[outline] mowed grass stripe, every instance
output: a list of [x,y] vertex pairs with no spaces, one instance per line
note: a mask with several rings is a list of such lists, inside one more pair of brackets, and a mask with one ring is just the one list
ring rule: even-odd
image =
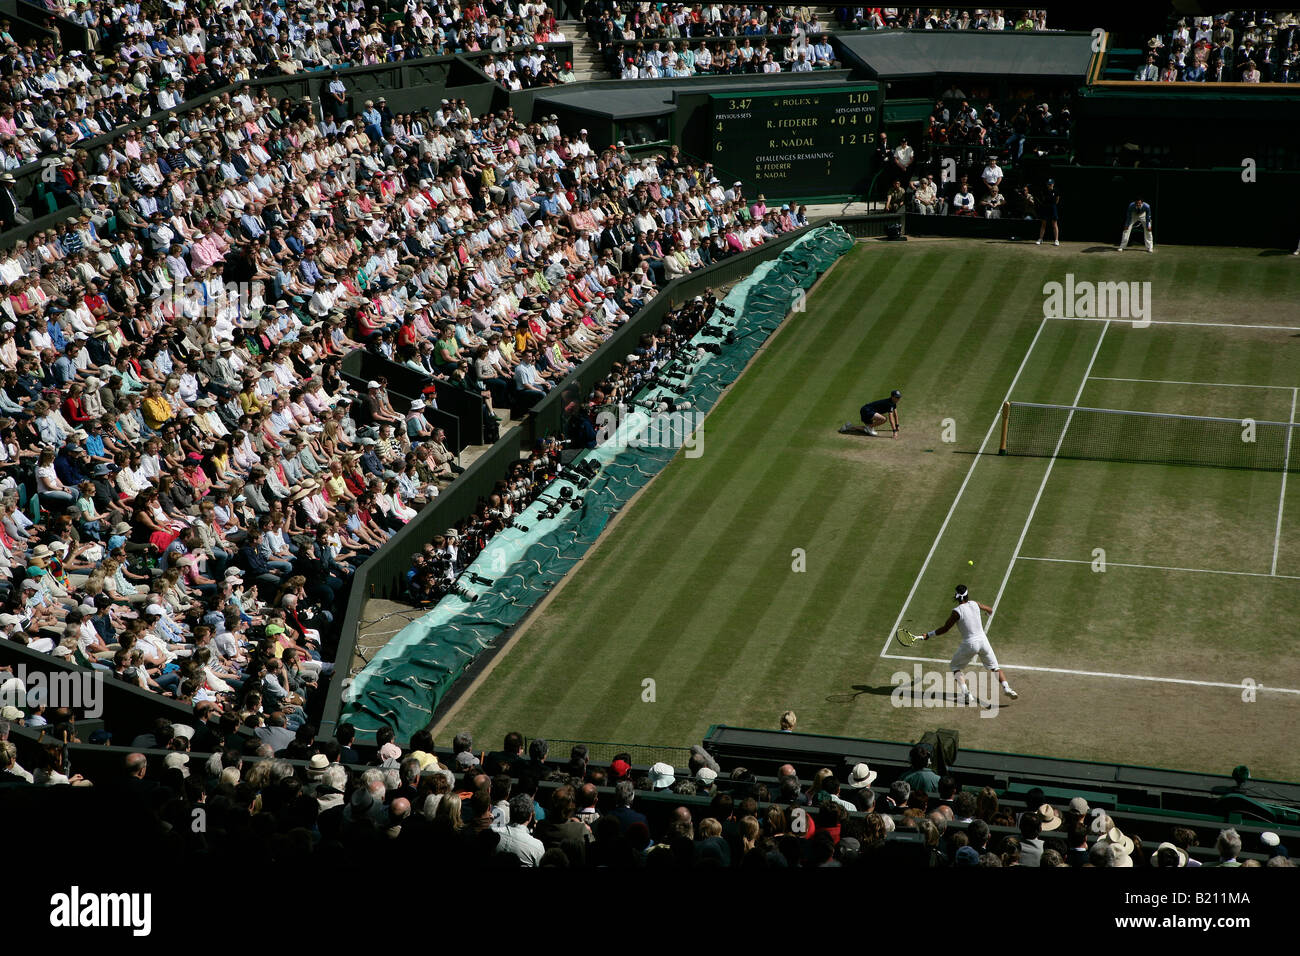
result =
[[[845,275],[845,281],[831,286],[828,295],[822,296],[820,287],[815,298],[810,300],[809,316],[816,315],[819,323],[834,336],[834,341],[817,343],[818,349],[808,348],[798,335],[785,334],[770,347],[765,359],[776,362],[791,362],[793,350],[799,349],[800,369],[825,369],[826,377],[838,379],[847,374],[860,373],[864,361],[873,354],[882,354],[889,349],[894,337],[909,335],[893,317],[902,313],[914,297],[915,282],[940,262],[936,253],[920,256],[913,260],[897,256],[870,257],[871,248],[859,247],[837,266],[830,276]],[[862,398],[857,404],[880,397],[872,393],[870,398]]]
[[[651,613],[619,625],[619,652],[588,659],[583,670],[608,682],[606,689],[589,698],[592,714],[614,713],[630,688],[648,676],[680,688],[689,682],[690,672],[674,652],[683,640],[705,644],[712,650],[715,642],[729,643],[733,636],[721,634],[710,628],[700,628],[701,623],[727,614],[733,601],[749,599],[741,584],[749,572],[733,570],[728,564],[729,556],[755,553],[770,537],[779,515],[795,502],[805,499],[805,489],[779,479],[789,470],[778,457],[760,463],[757,456],[736,487],[737,495],[730,510],[720,506],[711,518],[713,535],[692,547],[689,542],[676,551],[676,562],[669,579],[638,576],[638,584],[654,597],[658,606]],[[656,662],[651,673],[647,673],[647,662]],[[664,528],[661,535],[671,537],[672,529]]]
[[[755,550],[759,566],[746,569],[719,568],[714,599],[693,609],[684,608],[664,621],[666,635],[674,635],[665,655],[675,668],[670,689],[660,682],[660,703],[678,710],[647,715],[656,728],[666,733],[686,719],[694,724],[693,736],[701,736],[709,723],[727,721],[739,717],[737,688],[767,689],[756,683],[762,663],[775,656],[794,662],[784,651],[796,625],[788,610],[810,582],[825,578],[792,572],[792,549],[795,540],[816,541],[830,519],[824,503],[842,499],[853,478],[845,469],[825,469],[805,477],[811,479],[801,505],[788,509],[782,504],[775,505],[768,521],[756,527],[741,546]],[[814,547],[809,559],[821,566],[825,559],[824,548]],[[806,644],[808,630],[797,634]]]

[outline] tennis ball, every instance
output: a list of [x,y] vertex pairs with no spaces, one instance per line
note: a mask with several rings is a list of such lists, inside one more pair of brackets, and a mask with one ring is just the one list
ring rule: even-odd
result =
[[973,560],[968,560],[968,565],[973,567],[975,565],[974,564]]

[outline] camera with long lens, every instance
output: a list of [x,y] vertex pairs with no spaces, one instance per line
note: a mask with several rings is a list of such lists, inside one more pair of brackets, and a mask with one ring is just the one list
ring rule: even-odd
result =
[[458,596],[468,602],[474,602],[479,599],[479,595],[469,591],[458,583],[453,582],[443,588],[444,594],[453,594]]

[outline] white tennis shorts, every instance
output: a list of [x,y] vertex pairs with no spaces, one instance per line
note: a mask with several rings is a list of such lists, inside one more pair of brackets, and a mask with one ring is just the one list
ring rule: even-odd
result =
[[999,667],[995,654],[987,637],[976,637],[963,640],[956,650],[950,661],[950,669],[955,672],[960,670],[977,657],[989,671],[997,671]]

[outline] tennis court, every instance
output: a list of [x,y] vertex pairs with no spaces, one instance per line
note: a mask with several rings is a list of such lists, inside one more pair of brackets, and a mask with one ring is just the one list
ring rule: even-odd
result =
[[[809,294],[807,312],[791,316],[707,418],[704,456],[676,459],[633,500],[439,727],[495,740],[511,729],[538,736],[672,746],[696,743],[713,723],[770,728],[787,708],[812,732],[912,741],[934,727],[958,727],[964,747],[1224,772],[1243,762],[1259,777],[1300,779],[1300,752],[1291,744],[1300,717],[1300,676],[1290,622],[1300,587],[1300,479],[1291,472],[1051,456],[1088,433],[1086,418],[1046,420],[1040,456],[998,456],[1001,405],[1012,402],[1287,423],[1300,379],[1300,273],[1291,257],[1262,257],[1252,250],[1171,248],[1125,256],[1068,243],[1059,249],[993,242],[865,243],[844,257]],[[1002,700],[995,720],[965,709],[896,706],[891,695],[915,670],[946,672],[956,634],[906,649],[890,638],[901,620],[927,631],[945,622],[957,582],[997,610],[988,633],[1020,699]],[[1080,281],[1152,282],[1153,323],[1044,319],[1044,286],[1069,274]],[[838,426],[894,386],[903,389],[899,440],[838,434]],[[1241,435],[1215,427],[1212,441],[1174,442],[1149,428],[1137,447],[1152,457],[1171,447],[1224,456]]]
[[[983,514],[999,516],[983,544],[941,533],[898,618],[913,620],[915,596],[945,589],[959,559],[952,549],[979,550],[972,593],[995,608],[989,634],[1013,683],[1034,687],[1038,674],[1097,683],[1093,691],[1108,699],[1116,690],[1099,686],[1113,681],[1183,690],[1186,702],[1212,709],[1259,705],[1259,698],[1300,699],[1300,664],[1284,644],[1285,624],[1300,588],[1300,557],[1289,529],[1300,527],[1290,446],[1300,374],[1274,365],[1277,332],[1220,325],[1134,327],[1132,322],[1044,321],[1008,394],[1011,457],[997,457],[997,428],[972,461],[966,486],[953,503],[949,527],[979,525]],[[905,651],[882,636],[882,658],[945,664],[946,658]],[[1247,679],[1263,686],[1253,704],[1239,700]],[[1052,409],[1023,408],[1017,403],[1052,405]]]

